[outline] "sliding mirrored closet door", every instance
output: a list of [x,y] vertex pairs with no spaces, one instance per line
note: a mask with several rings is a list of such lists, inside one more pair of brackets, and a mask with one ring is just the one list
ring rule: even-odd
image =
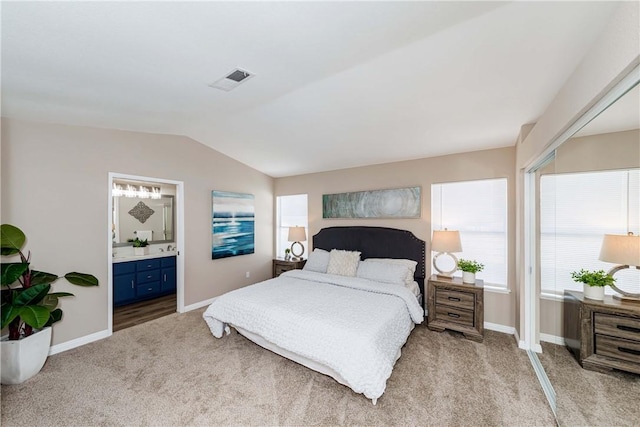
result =
[[[532,239],[536,302],[532,315],[534,333],[540,341],[542,353],[533,357],[542,365],[555,395],[556,415],[560,425],[617,425],[636,417],[640,393],[640,375],[616,370],[606,373],[583,369],[574,355],[565,345],[568,339],[570,346],[580,348],[581,338],[586,338],[579,317],[575,313],[575,300],[570,296],[578,293],[582,296],[583,284],[572,280],[572,273],[585,269],[590,271],[609,270],[615,265],[599,260],[604,234],[625,235],[629,232],[640,235],[640,87],[638,83],[640,73],[637,68],[582,118],[557,142],[542,162],[528,172],[535,190],[530,192],[532,213]],[[640,270],[627,269],[615,274],[616,285],[630,292],[640,292]],[[595,348],[595,340],[605,340],[593,332],[588,345]],[[605,301],[615,292],[607,287]]]

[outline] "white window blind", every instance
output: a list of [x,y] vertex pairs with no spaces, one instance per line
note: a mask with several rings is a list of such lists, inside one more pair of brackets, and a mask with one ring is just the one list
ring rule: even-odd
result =
[[455,255],[461,258],[475,260],[485,265],[484,270],[477,274],[478,279],[484,279],[485,284],[500,287],[507,287],[507,179],[497,179],[470,181],[450,183],[433,184],[431,188],[432,200],[432,230],[459,230],[463,252]]
[[[291,242],[288,242],[288,235],[289,227],[298,226],[305,227],[307,238],[309,238],[308,227],[308,215],[307,194],[298,194],[300,195],[277,196],[277,216],[276,239],[276,256],[281,258],[285,255],[284,250],[291,247]],[[305,248],[305,258],[307,257],[309,248],[307,241],[302,242]]]
[[[582,269],[609,271],[614,265],[598,260],[604,234],[625,234],[629,231],[637,235],[640,231],[640,169],[549,175],[542,176],[540,180],[540,275],[542,292],[561,294],[565,289],[582,291],[582,284],[574,282],[570,273]],[[640,276],[636,271],[624,270],[615,275],[617,288],[637,293],[640,288]],[[604,291],[609,294],[614,293],[608,286]]]

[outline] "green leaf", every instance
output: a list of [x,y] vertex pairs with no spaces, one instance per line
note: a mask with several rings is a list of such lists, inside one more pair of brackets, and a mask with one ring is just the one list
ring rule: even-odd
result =
[[58,305],[58,298],[68,296],[74,296],[73,294],[65,292],[58,292],[54,293],[50,293],[46,295],[40,303],[40,305],[46,307],[51,311],[55,310]]
[[57,275],[45,272],[38,271],[36,270],[32,270],[31,275],[31,285],[33,286],[41,284],[51,284],[59,278]]
[[13,305],[20,307],[37,304],[41,302],[45,297],[48,293],[51,287],[49,284],[41,284],[22,290],[18,290],[17,296],[13,300]]
[[75,285],[84,286],[98,286],[98,279],[94,276],[89,274],[74,272],[70,272],[72,273],[67,273],[64,277],[71,283]]
[[32,326],[34,328],[41,328],[45,326],[49,320],[50,316],[50,311],[45,307],[38,305],[29,305],[22,308],[20,315],[21,319],[28,325]]
[[2,224],[0,227],[0,251],[1,255],[12,255],[20,252],[26,240],[25,234],[18,228],[9,224]]
[[27,271],[29,267],[29,263],[1,263],[1,286],[9,286],[14,283]]
[[0,329],[3,329],[9,325],[14,319],[20,315],[22,308],[13,306],[7,302],[0,307],[1,313],[0,317],[1,321]]
[[46,326],[50,326],[55,323],[61,320],[62,319],[62,315],[63,313],[61,309],[57,309],[52,311],[51,311],[49,319],[45,325],[46,328]]

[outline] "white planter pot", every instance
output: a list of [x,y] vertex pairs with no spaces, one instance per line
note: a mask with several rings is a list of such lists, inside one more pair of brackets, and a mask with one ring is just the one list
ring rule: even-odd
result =
[[463,283],[471,284],[475,284],[475,273],[468,272],[464,272],[463,270],[463,274],[462,279]]
[[148,247],[134,247],[134,255],[138,256],[147,255],[148,253]]
[[43,367],[49,353],[51,340],[51,327],[47,327],[27,337],[17,340],[9,341],[8,337],[3,337],[0,343],[1,357],[1,384],[19,384],[24,382],[37,374]]
[[590,286],[586,284],[583,284],[583,289],[584,297],[589,299],[596,300],[603,300],[604,298],[604,287],[598,287]]

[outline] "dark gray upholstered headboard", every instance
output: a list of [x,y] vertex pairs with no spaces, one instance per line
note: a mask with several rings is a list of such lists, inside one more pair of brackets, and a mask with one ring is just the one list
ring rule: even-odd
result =
[[411,231],[382,227],[356,226],[346,226],[342,227],[330,227],[321,229],[313,238],[313,248],[319,248],[329,251],[333,249],[356,251],[361,251],[361,259],[374,258],[385,258],[408,259],[416,261],[417,265],[414,277],[419,284],[422,295],[424,295],[425,265],[425,241],[418,239]]

